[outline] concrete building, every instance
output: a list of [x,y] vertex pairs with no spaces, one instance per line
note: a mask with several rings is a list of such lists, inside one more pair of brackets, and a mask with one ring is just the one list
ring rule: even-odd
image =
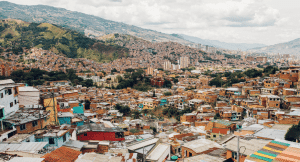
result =
[[33,87],[19,87],[19,105],[37,105],[39,104],[39,100],[40,94],[39,90]]
[[185,68],[189,66],[189,58],[187,57],[180,57],[180,68]]

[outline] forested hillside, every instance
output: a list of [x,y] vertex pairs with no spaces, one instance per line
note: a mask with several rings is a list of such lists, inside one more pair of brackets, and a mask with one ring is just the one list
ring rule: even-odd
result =
[[44,23],[30,23],[24,22],[20,20],[2,20],[0,24],[0,46],[5,48],[7,50],[12,50],[16,54],[22,53],[24,48],[30,49],[28,48],[34,47],[41,48],[45,50],[49,50],[55,53],[63,55],[70,58],[86,58],[101,62],[106,61],[110,61],[119,58],[126,57],[128,54],[128,49],[121,47],[117,45],[106,45],[102,42],[87,37],[82,34],[72,30],[57,26],[52,24]]

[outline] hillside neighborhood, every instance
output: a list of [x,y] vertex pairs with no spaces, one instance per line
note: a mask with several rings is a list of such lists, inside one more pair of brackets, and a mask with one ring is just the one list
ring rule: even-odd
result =
[[[263,45],[277,40],[262,37],[289,23],[290,18],[281,18],[277,11],[257,1],[249,3],[239,1],[219,3],[195,2],[195,6],[184,5],[186,1],[176,2],[150,2],[143,1],[142,7],[135,11],[137,1],[128,7],[129,1],[110,0],[104,3],[100,1],[69,2],[66,6],[74,6],[73,10],[43,5],[20,5],[4,1],[0,3],[0,162],[300,162],[300,61],[297,55],[300,39],[271,46]],[[147,25],[149,29],[123,23],[123,14],[131,15],[132,23],[137,21],[141,25]],[[200,39],[195,36],[202,34],[227,39],[230,44],[218,40]],[[281,34],[275,39],[285,40],[296,34],[295,30],[284,30],[287,34]],[[97,14],[107,15],[119,18],[119,22],[99,18]],[[88,14],[79,12],[78,7],[88,11],[87,3],[94,8]],[[198,41],[214,43],[230,48],[202,44]],[[158,26],[163,30],[169,30],[168,34],[153,30]],[[220,8],[213,14],[206,14],[216,6]],[[184,13],[194,21],[181,20]],[[109,8],[124,5],[124,13],[118,8]],[[147,19],[143,20],[139,17],[142,12]],[[43,4],[47,1],[32,2],[32,4],[39,3]],[[185,35],[189,32],[196,37]],[[251,31],[248,35],[239,34]],[[183,9],[187,6],[191,11]],[[53,4],[52,0],[46,3]],[[197,19],[202,16],[206,18]]]
[[[157,64],[132,64],[133,59],[116,60],[109,64],[95,62],[85,59],[73,59],[60,56],[45,50],[34,48],[21,55],[15,55],[8,52],[3,52],[1,75],[7,78],[16,75],[20,82],[16,82],[11,79],[0,80],[1,108],[1,136],[0,140],[1,160],[6,161],[24,160],[51,161],[116,161],[120,162],[143,161],[200,161],[210,159],[214,161],[244,161],[248,162],[257,161],[297,161],[300,157],[299,131],[300,97],[299,84],[300,66],[293,65],[288,56],[282,55],[270,58],[258,56],[245,56],[235,60],[235,65],[240,63],[240,69],[234,69],[230,64],[227,68],[218,63],[208,62],[200,65],[194,64],[183,56],[179,58],[177,66],[169,62],[164,62],[162,67]],[[29,85],[21,79],[29,76],[22,76],[37,68],[36,73],[43,70],[48,71],[60,71],[65,72],[69,69],[74,69],[77,76],[83,80],[92,80],[92,84],[85,86],[75,83],[70,80],[47,80]],[[133,84],[142,82],[147,85],[149,89],[138,90],[133,86],[123,87],[129,82],[128,77],[134,79]],[[252,70],[245,67],[251,65],[255,66],[263,64],[262,71]],[[26,60],[36,60],[29,63],[17,63],[21,56]],[[268,66],[267,62],[272,62],[281,69]],[[235,75],[240,77],[237,82],[233,82]],[[210,56],[219,56],[211,51]],[[219,86],[218,82],[218,78],[222,80]],[[208,70],[202,67],[213,67]],[[220,77],[224,72],[227,76]],[[135,69],[149,66],[139,70]]]

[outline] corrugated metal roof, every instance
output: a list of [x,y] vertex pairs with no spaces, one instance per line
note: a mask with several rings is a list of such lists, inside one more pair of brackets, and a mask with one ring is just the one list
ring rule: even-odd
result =
[[9,162],[41,162],[45,159],[43,158],[38,158],[24,157],[14,157],[14,158],[8,161]]
[[24,143],[14,144],[0,144],[0,152],[11,151],[18,151],[23,152],[36,153],[44,148],[48,143],[46,142],[22,142]]
[[261,137],[271,139],[280,139],[284,140],[285,135],[287,131],[285,130],[268,129],[267,129],[263,129],[254,134],[254,136],[259,137]]
[[[243,146],[247,148],[243,154],[246,155],[250,155],[255,152],[261,149],[267,144],[271,141],[267,140],[263,140],[253,139],[248,140],[240,139],[239,141],[239,145],[240,147]],[[236,152],[237,150],[237,137],[234,138],[226,143],[225,144],[225,148]]]
[[126,148],[130,149],[128,150],[135,150],[143,147],[146,146],[156,143],[159,139],[160,138],[153,138],[151,139],[152,138],[144,140],[134,143]]

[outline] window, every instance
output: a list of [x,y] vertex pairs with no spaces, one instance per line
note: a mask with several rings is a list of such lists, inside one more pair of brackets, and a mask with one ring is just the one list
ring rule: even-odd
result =
[[1,94],[1,98],[5,97],[4,96],[2,92]]
[[87,133],[84,133],[84,136],[87,136]]
[[49,138],[49,144],[55,144],[54,138]]
[[11,95],[12,93],[12,89],[8,89],[8,95]]
[[232,158],[237,159],[237,153],[236,152],[232,152]]
[[124,133],[122,132],[116,132],[115,134],[115,138],[124,138]]
[[278,106],[278,104],[275,105]]
[[216,138],[216,135],[213,135],[214,138]]
[[26,129],[26,125],[25,124],[21,124],[23,125],[20,125],[20,129],[21,131]]
[[4,117],[4,112],[3,114],[4,109],[0,109],[0,119]]
[[10,105],[10,107],[13,107],[13,102],[11,102]]
[[15,104],[17,104],[17,102],[18,101],[14,100]]
[[33,121],[32,124],[33,128],[34,127],[38,125],[37,121]]
[[66,134],[64,134],[63,137],[63,142],[67,141],[66,140]]

